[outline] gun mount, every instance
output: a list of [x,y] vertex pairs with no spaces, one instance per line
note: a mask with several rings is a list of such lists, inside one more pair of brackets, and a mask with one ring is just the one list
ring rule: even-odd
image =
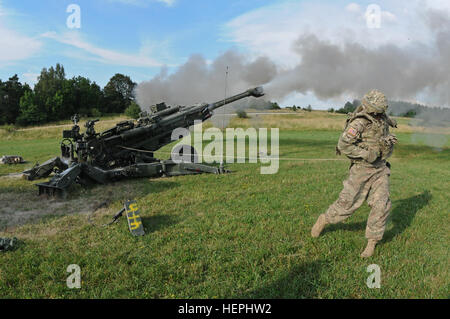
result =
[[31,169],[23,172],[24,179],[32,180],[47,177],[55,170],[55,174],[48,182],[36,184],[39,188],[39,194],[58,195],[65,195],[68,188],[75,182],[84,185],[94,182],[102,184],[128,177],[153,177],[211,173],[218,174],[226,172],[222,167],[217,167],[191,162],[176,162],[171,159],[167,160],[161,160],[154,158],[153,153],[162,147],[172,142],[172,131],[178,128],[188,128],[193,125],[196,120],[205,121],[213,115],[213,110],[246,97],[260,97],[264,95],[262,87],[257,87],[214,103],[206,103],[190,106],[184,106],[168,107],[164,102],[151,107],[152,113],[147,115],[144,111],[136,122],[132,120],[119,122],[113,127],[100,133],[95,132],[95,124],[99,119],[85,122],[86,132],[80,134],[79,119],[78,115],[73,116],[72,120],[74,124],[71,130],[64,130],[61,145],[61,156],[49,160],[41,165],[37,164]]

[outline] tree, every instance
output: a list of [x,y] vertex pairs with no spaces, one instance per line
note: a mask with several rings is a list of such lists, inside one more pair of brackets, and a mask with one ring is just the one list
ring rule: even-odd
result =
[[354,99],[352,103],[352,105],[353,105],[355,109],[359,106],[361,105],[361,101],[357,99]]
[[104,108],[100,111],[107,113],[123,113],[125,110],[131,103],[134,99],[133,92],[136,85],[129,76],[126,76],[122,74],[115,74],[109,81],[103,90],[105,99]]
[[409,110],[409,111],[403,114],[402,116],[405,117],[413,118],[417,115],[416,111],[412,110]]
[[133,101],[127,108],[125,111],[125,115],[127,115],[127,116],[135,119],[139,118],[139,114],[141,113],[141,110],[138,104]]
[[293,105],[292,109],[293,111],[297,111],[297,109],[296,105]]
[[[348,101],[347,101],[343,108],[340,109],[335,112],[345,114],[349,113],[354,112],[357,106],[356,106],[352,103]],[[357,101],[356,99],[355,101]]]
[[309,106],[305,109],[309,112],[313,111],[312,110],[312,109],[311,105],[307,105]]
[[0,124],[12,124],[16,122],[16,120],[20,113],[20,99],[26,91],[30,91],[31,89],[27,84],[23,85],[20,83],[17,74],[12,77],[6,82],[2,82],[0,79]]
[[242,118],[244,119],[249,118],[246,112],[244,111],[246,110],[239,110],[237,111],[236,112],[236,113],[238,117],[238,118]]
[[89,79],[79,76],[71,79],[72,94],[73,104],[73,114],[77,113],[82,114],[89,116],[95,116],[92,112],[93,109],[97,109],[97,115],[99,111],[104,108],[104,98],[103,93],[101,89],[95,82],[91,82]]
[[277,102],[271,102],[270,105],[270,109],[281,109]]
[[65,109],[63,103],[63,97],[61,91],[62,90],[57,90],[54,96],[50,97],[47,98],[46,105],[46,109],[50,111],[52,115],[53,119],[57,119],[64,118],[64,114],[66,114]]
[[350,102],[346,102],[345,106],[344,104],[344,109],[348,112],[353,112],[355,110],[355,106]]
[[30,90],[31,91],[26,91],[20,100],[20,114],[17,119],[16,122],[21,125],[38,124],[44,122],[46,119],[46,114],[42,112],[39,108],[36,102],[36,96],[34,92]]
[[50,121],[60,119],[61,113],[62,111],[65,116],[68,110],[61,105],[57,106],[53,105],[55,97],[59,101],[60,97],[63,96],[62,89],[66,80],[64,67],[58,63],[55,68],[51,67],[49,69],[43,68],[34,89],[35,96],[34,101],[37,111],[45,115],[45,120]]

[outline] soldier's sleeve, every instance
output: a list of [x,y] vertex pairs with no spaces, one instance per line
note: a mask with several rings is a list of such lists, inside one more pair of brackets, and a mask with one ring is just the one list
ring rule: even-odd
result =
[[338,145],[338,149],[345,155],[351,159],[367,159],[369,156],[369,151],[365,149],[358,145],[360,141],[361,135],[363,133],[366,126],[366,120],[359,118],[352,120],[342,134],[339,140]]

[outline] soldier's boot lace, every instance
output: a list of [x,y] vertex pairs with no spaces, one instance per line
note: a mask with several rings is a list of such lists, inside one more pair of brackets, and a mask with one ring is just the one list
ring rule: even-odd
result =
[[374,252],[375,248],[376,245],[378,241],[373,239],[369,239],[367,245],[365,249],[361,254],[362,259],[363,258],[367,258],[372,256]]
[[327,224],[326,218],[324,214],[321,214],[318,218],[315,224],[312,228],[311,232],[311,236],[315,238],[319,237],[325,227],[328,223]]

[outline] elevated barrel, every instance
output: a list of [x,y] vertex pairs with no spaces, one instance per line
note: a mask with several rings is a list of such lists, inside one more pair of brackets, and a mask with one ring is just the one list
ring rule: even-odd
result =
[[211,111],[218,108],[241,99],[252,96],[255,97],[260,97],[264,95],[264,92],[262,87],[255,87],[257,88],[250,89],[244,92],[216,102],[208,105],[208,109]]

